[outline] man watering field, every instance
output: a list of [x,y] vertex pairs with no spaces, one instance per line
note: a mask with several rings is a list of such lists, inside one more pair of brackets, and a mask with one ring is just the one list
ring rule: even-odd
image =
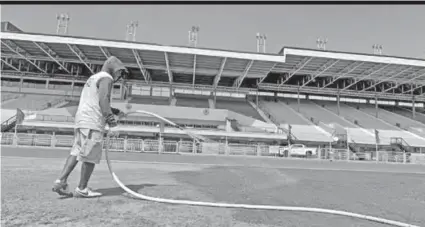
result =
[[96,164],[99,164],[102,154],[102,142],[106,123],[111,127],[117,126],[117,122],[114,116],[123,116],[123,112],[117,109],[111,107],[111,94],[114,82],[118,81],[128,72],[121,61],[117,58],[111,55],[105,62],[100,72],[91,76],[87,81],[82,91],[78,108],[75,117],[75,128],[74,143],[69,156],[59,177],[54,183],[52,190],[62,196],[72,196],[73,194],[69,192],[67,180],[70,174],[74,169],[79,160],[82,162],[80,181],[78,187],[75,188],[74,195],[78,197],[97,197],[103,194],[93,191],[88,186],[88,182]]

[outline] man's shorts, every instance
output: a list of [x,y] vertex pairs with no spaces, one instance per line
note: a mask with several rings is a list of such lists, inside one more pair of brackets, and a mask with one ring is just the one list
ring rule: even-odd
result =
[[103,134],[101,131],[83,128],[75,128],[74,143],[70,153],[72,156],[76,156],[78,161],[99,164],[102,156]]

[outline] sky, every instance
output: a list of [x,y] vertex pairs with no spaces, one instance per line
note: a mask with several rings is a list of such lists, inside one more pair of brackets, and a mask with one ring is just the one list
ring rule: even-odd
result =
[[199,26],[198,47],[254,52],[256,51],[256,32],[267,34],[267,53],[278,53],[283,46],[310,48],[316,48],[316,40],[320,37],[329,39],[325,49],[331,50],[364,53],[373,53],[372,44],[379,44],[383,46],[383,55],[390,55],[425,59],[425,5],[5,5],[1,9],[1,20],[11,22],[23,31],[30,32],[55,34],[57,21],[56,17],[57,13],[68,13],[71,18],[69,25],[69,34],[75,36],[125,40],[126,26],[131,21],[138,21],[137,41],[167,45],[188,45],[188,32],[193,25]]

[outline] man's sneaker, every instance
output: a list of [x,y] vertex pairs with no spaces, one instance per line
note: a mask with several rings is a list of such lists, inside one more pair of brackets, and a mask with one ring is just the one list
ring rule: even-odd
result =
[[65,196],[72,197],[73,195],[68,189],[68,184],[65,182],[61,182],[60,180],[56,180],[54,183],[53,188],[52,186],[52,191],[57,193],[61,196]]
[[102,196],[102,193],[94,191],[93,191],[89,188],[88,187],[82,190],[77,187],[75,190],[75,195],[76,197],[89,198],[99,197]]

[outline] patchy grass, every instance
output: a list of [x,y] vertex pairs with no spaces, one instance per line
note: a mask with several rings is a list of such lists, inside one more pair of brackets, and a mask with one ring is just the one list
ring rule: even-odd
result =
[[[312,166],[323,168],[355,168],[346,163],[322,163],[285,160],[280,163],[286,168],[279,168],[279,160],[273,159],[250,159],[182,156],[162,155],[124,154],[112,154],[115,160],[128,159],[134,161],[160,161],[164,163],[122,162],[113,162],[114,170],[123,182],[135,191],[152,196],[159,197],[220,202],[317,207],[350,211],[411,223],[425,227],[425,186],[424,179],[425,167],[417,166],[401,167],[397,165],[384,165],[366,164],[363,168],[370,168],[370,172],[363,172],[324,170],[309,170],[301,168]],[[327,227],[356,226],[374,226],[379,227],[384,225],[350,218],[321,214],[200,207],[162,204],[138,200],[128,197],[112,180],[104,163],[96,167],[89,185],[105,194],[102,198],[92,199],[61,198],[49,190],[61,169],[67,152],[44,150],[2,148],[2,191],[1,222],[2,226],[170,226],[175,227],[193,226],[197,227],[210,226],[234,226],[238,227],[247,226],[261,227],[282,226],[323,226]],[[78,166],[69,181],[73,189],[77,184],[80,172]],[[61,157],[61,159],[39,159],[29,157]],[[401,173],[390,173],[383,171],[399,168]],[[406,173],[404,168],[412,168],[408,171],[422,172],[422,174]],[[211,165],[198,165],[199,163],[226,164],[225,166]],[[175,162],[186,162],[195,164],[176,164]],[[375,173],[371,168],[381,169]],[[27,157],[6,157],[11,155]]]

